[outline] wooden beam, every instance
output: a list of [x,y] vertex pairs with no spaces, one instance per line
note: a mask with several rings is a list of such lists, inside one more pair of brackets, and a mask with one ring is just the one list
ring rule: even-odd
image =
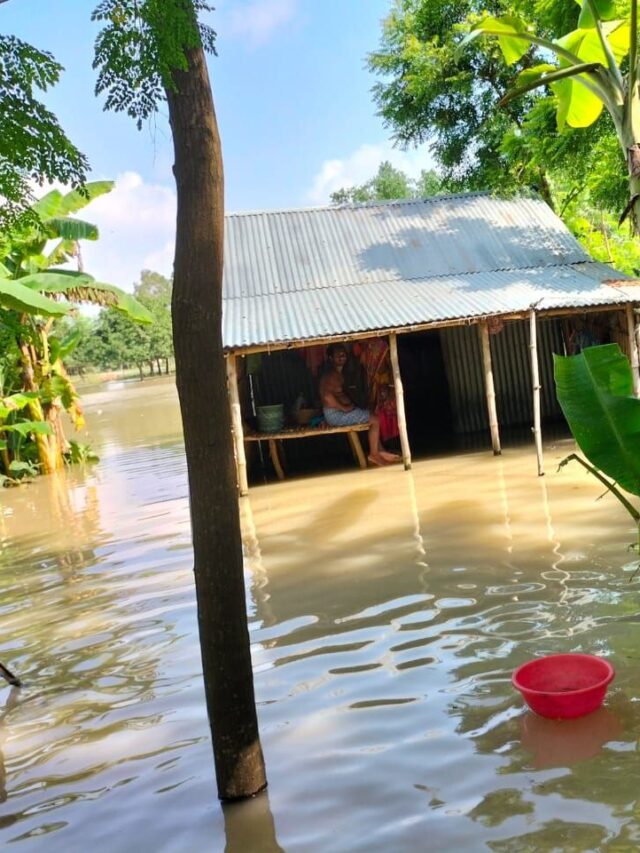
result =
[[233,439],[236,463],[238,489],[240,496],[248,495],[248,484],[246,459],[243,432],[241,409],[238,386],[236,358],[234,354],[229,354],[226,358],[228,392],[230,404]]
[[277,432],[246,432],[244,435],[244,441],[261,441],[273,439],[278,440],[283,440],[296,439],[333,434],[366,431],[370,428],[368,423],[366,424],[355,424],[339,427],[330,427],[326,425],[315,427],[289,427]]
[[392,332],[389,336],[390,351],[394,382],[399,430],[403,461],[405,470],[411,469],[411,454],[407,430],[403,387],[400,370],[397,345],[397,335]]
[[533,397],[533,407],[534,423],[533,430],[537,455],[538,475],[544,476],[542,444],[541,419],[540,387],[539,369],[537,347],[537,326],[535,309],[531,308],[529,313],[530,327],[530,344],[531,366]]
[[626,308],[627,328],[628,332],[630,359],[633,380],[634,396],[640,398],[640,362],[638,350],[638,336],[639,332],[633,304],[628,304]]
[[501,449],[494,383],[488,326],[486,322],[479,323],[479,332],[482,350],[484,369],[486,401],[494,455],[501,455]]

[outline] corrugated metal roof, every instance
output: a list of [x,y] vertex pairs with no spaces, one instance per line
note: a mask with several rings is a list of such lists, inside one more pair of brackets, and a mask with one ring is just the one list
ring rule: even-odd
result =
[[605,265],[593,262],[547,205],[535,198],[500,199],[478,194],[430,199],[267,213],[228,215],[226,221],[223,337],[227,349],[309,339],[473,317],[524,311],[537,302],[539,309],[613,304],[638,300],[636,294],[603,283],[607,280],[627,278]]

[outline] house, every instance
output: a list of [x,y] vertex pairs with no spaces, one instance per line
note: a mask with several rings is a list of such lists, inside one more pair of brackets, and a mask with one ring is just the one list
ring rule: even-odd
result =
[[[263,353],[263,359],[319,345],[384,338],[389,343],[404,465],[411,465],[411,444],[419,438],[422,426],[440,418],[457,434],[487,429],[494,453],[500,453],[500,425],[533,424],[539,470],[542,474],[541,424],[560,415],[553,384],[552,352],[572,352],[591,342],[616,340],[631,358],[638,392],[639,386],[636,311],[638,281],[590,258],[560,220],[541,199],[533,197],[498,198],[481,192],[431,198],[308,209],[235,214],[226,216],[223,326],[240,493],[247,493],[245,440],[267,439],[278,471],[277,440],[313,435],[312,428],[281,431],[276,437],[245,430],[254,403],[237,386],[246,379],[248,357]],[[287,383],[287,361],[281,356],[277,381],[280,401],[290,404],[302,380],[298,376]]]

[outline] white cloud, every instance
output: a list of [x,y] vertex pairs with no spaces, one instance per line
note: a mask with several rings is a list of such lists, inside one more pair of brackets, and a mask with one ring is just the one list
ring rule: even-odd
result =
[[267,43],[275,31],[293,19],[297,11],[298,0],[249,0],[240,5],[236,4],[228,13],[229,36],[243,37],[252,47],[257,47]]
[[96,224],[100,232],[100,239],[94,243],[85,241],[82,246],[85,270],[99,280],[111,283],[131,292],[143,268],[149,268],[166,275],[171,275],[172,269],[176,211],[175,191],[159,184],[146,183],[138,173],[126,172],[117,177],[114,191],[95,200],[79,215]]
[[312,181],[312,185],[305,196],[311,204],[321,205],[329,203],[331,193],[341,188],[345,188],[364,183],[375,175],[381,162],[386,160],[391,162],[393,166],[403,171],[413,178],[417,178],[422,170],[434,168],[434,161],[426,146],[408,151],[402,151],[387,144],[374,145],[366,144],[361,146],[344,159],[325,160]]

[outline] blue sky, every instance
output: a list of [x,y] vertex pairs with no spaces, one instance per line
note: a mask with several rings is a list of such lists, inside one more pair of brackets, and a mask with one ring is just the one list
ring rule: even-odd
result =
[[[210,21],[218,33],[218,56],[210,59],[209,66],[224,152],[227,210],[234,211],[306,206],[329,203],[329,193],[338,187],[365,181],[384,158],[415,175],[431,163],[427,150],[403,152],[393,148],[369,94],[374,79],[365,68],[365,55],[378,45],[382,18],[386,15],[392,0],[218,0]],[[53,53],[65,69],[61,83],[44,97],[76,145],[90,158],[94,178],[115,178],[118,188],[109,196],[94,202],[87,213],[101,228],[101,241],[85,250],[87,269],[98,277],[129,289],[143,266],[169,274],[171,269],[175,208],[172,147],[165,111],[139,133],[129,118],[104,112],[93,92],[95,77],[91,65],[96,28],[89,19],[95,0],[12,0],[0,6],[0,28]]]

